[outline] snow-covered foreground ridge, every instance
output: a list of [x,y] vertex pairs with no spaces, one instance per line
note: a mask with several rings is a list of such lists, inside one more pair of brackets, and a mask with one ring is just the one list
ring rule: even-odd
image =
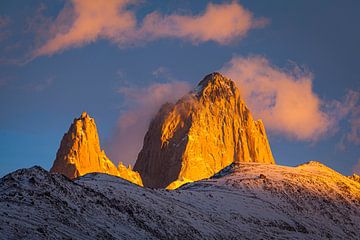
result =
[[39,167],[18,170],[0,179],[0,239],[7,239],[332,239],[360,239],[360,183],[342,175],[317,162],[311,162],[294,168],[268,164],[244,163],[232,165],[210,179],[187,184],[175,190],[142,188],[118,177],[98,173],[88,174],[73,181],[59,174],[52,174]]

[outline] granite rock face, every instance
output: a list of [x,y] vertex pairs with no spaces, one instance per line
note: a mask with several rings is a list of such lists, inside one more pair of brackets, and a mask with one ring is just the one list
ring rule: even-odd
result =
[[168,187],[170,189],[176,188],[187,182],[195,181],[210,177],[224,168],[234,162],[252,162],[274,164],[275,162],[267,138],[264,126],[261,120],[255,121],[240,95],[239,91],[234,82],[218,73],[212,73],[204,78],[193,91],[183,97],[175,104],[166,103],[161,108],[151,123],[144,139],[144,144],[133,170],[140,172],[144,186],[158,188]]
[[108,158],[103,150],[101,150],[96,125],[94,119],[90,118],[88,114],[84,112],[80,118],[74,120],[69,129],[62,139],[60,147],[57,153],[56,158],[50,171],[60,173],[72,179],[82,176],[88,173],[98,172],[121,177],[129,181],[139,185],[143,185],[139,173],[135,172],[128,168],[127,168],[120,163],[118,168]]

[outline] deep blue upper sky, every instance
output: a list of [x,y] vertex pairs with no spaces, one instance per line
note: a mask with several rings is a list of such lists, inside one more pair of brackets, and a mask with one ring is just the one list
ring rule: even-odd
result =
[[[360,28],[359,1],[312,1],[308,0],[290,1],[244,1],[235,2],[248,10],[257,18],[266,18],[268,22],[265,26],[248,30],[246,36],[234,37],[231,42],[221,43],[211,40],[192,41],[182,36],[168,36],[156,37],[150,41],[140,39],[133,45],[127,43],[122,45],[108,37],[100,37],[91,42],[55,52],[53,55],[41,54],[24,63],[24,59],[28,60],[33,51],[52,39],[40,31],[43,23],[53,24],[55,17],[66,7],[72,9],[72,2],[54,1],[20,1],[10,0],[0,2],[0,50],[1,54],[0,77],[0,176],[19,168],[41,165],[48,170],[51,166],[63,135],[74,118],[86,111],[96,120],[102,144],[105,147],[117,130],[116,126],[119,119],[129,109],[139,107],[118,90],[130,86],[144,90],[155,83],[164,83],[177,81],[186,82],[193,86],[207,74],[220,69],[235,56],[245,57],[259,55],[267,59],[272,65],[285,72],[289,65],[297,64],[313,75],[313,91],[325,104],[321,108],[333,108],[336,100],[342,103],[349,90],[353,90],[354,95],[360,91]],[[328,132],[315,140],[293,138],[285,134],[279,134],[267,128],[270,142],[277,164],[293,166],[311,160],[320,161],[344,174],[351,174],[360,159],[359,142],[360,120],[359,103],[357,99],[347,113],[337,119]],[[157,11],[164,15],[176,14],[183,15],[201,15],[205,11],[208,1],[174,0],[166,1],[156,0],[142,2],[130,7],[140,23],[149,12]],[[345,136],[351,131],[351,127],[355,128],[355,135],[352,141],[347,141]],[[222,5],[224,1],[211,1]],[[212,21],[207,27],[212,28]]]

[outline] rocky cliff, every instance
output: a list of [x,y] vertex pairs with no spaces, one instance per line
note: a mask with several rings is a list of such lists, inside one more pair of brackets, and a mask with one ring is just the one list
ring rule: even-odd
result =
[[118,168],[110,161],[103,150],[101,150],[96,125],[94,119],[90,118],[88,114],[84,112],[80,118],[74,120],[69,129],[62,139],[60,147],[57,153],[56,158],[50,171],[61,173],[71,179],[73,179],[86,174],[94,172],[106,173],[112,175],[121,177],[138,185],[143,185],[139,174],[124,166],[120,163]]
[[263,124],[260,120],[254,121],[250,112],[243,100],[234,82],[218,73],[214,73],[205,77],[198,85],[194,91],[186,95],[175,104],[164,104],[152,121],[144,139],[144,144],[133,169],[139,172],[145,186],[159,188],[166,187],[173,189],[185,183],[210,177],[233,162],[253,162],[275,164]]

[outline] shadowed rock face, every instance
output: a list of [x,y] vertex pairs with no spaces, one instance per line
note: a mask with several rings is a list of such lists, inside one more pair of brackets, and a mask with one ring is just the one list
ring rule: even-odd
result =
[[241,98],[240,93],[234,82],[218,73],[214,73],[205,77],[193,91],[182,98],[175,104],[164,104],[151,123],[145,137],[143,147],[134,166],[134,170],[139,172],[145,186],[159,188],[166,187],[175,188],[183,183],[208,178],[233,162],[254,162],[275,164],[263,124],[260,120],[254,121],[249,110]]
[[121,177],[134,183],[140,185],[142,185],[141,179],[139,174],[127,168],[120,163],[118,168],[108,159],[104,151],[101,150],[96,125],[94,119],[90,118],[88,114],[84,112],[80,118],[74,120],[68,131],[64,136],[52,167],[50,171],[61,173],[71,179],[73,179],[88,173],[96,172],[105,173]]

